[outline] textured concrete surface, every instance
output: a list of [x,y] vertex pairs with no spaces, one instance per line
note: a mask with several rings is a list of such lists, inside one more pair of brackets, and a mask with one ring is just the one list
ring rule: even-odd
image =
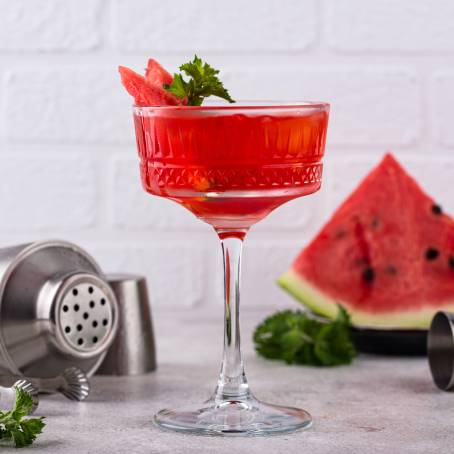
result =
[[[309,431],[268,438],[214,438],[180,435],[159,430],[151,424],[152,415],[159,409],[184,403],[201,401],[208,396],[214,385],[219,367],[221,314],[214,316],[194,312],[181,314],[177,322],[171,314],[155,314],[159,357],[159,371],[148,376],[124,378],[98,377],[93,378],[93,392],[87,402],[76,404],[54,395],[43,400],[38,412],[48,416],[46,430],[33,447],[33,452],[60,453],[217,453],[287,453],[321,453],[409,453],[440,454],[452,452],[454,417],[453,395],[438,391],[432,383],[425,359],[392,358],[365,356],[360,358],[351,366],[329,369],[292,366],[263,360],[256,356],[249,341],[252,328],[265,314],[256,312],[243,315],[243,327],[246,365],[250,382],[257,397],[268,401],[304,407],[312,413],[315,423]],[[3,448],[2,452],[18,452]]]

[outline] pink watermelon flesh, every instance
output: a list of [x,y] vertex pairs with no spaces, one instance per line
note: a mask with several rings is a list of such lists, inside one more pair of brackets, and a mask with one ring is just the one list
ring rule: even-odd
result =
[[183,104],[182,100],[165,90],[160,86],[152,84],[146,81],[145,77],[126,67],[120,66],[119,69],[122,83],[130,95],[134,97],[136,106],[164,106],[179,105]]
[[337,314],[337,304],[342,304],[350,313],[354,325],[384,328],[427,328],[434,313],[439,309],[454,310],[454,221],[449,215],[444,214],[432,198],[425,194],[418,184],[399,164],[391,154],[387,154],[382,161],[336,211],[329,221],[312,241],[297,257],[290,270],[279,278],[279,284],[317,313],[331,317]]
[[157,85],[161,87],[165,84],[171,84],[173,80],[173,76],[160,65],[157,61],[153,59],[149,59],[145,75],[145,79],[150,83],[154,85]]

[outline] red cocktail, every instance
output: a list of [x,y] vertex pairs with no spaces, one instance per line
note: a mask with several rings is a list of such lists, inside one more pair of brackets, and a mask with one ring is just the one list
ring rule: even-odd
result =
[[148,192],[175,200],[218,229],[245,229],[264,217],[272,210],[286,201],[318,190],[321,184],[322,164],[328,118],[327,104],[301,104],[303,105],[266,107],[261,106],[233,107],[136,107],[134,115],[138,148],[141,159],[141,170],[143,185]]
[[239,322],[239,285],[242,242],[249,227],[286,201],[315,192],[320,187],[329,108],[327,103],[299,103],[295,104],[190,107],[186,106],[134,107],[134,117],[138,149],[141,160],[142,183],[149,193],[171,199],[181,204],[215,228],[221,240],[224,260],[225,282],[225,314],[224,353],[220,377],[213,397],[202,405],[179,410],[163,410],[155,416],[156,424],[169,429],[202,434],[253,435],[288,432],[310,426],[311,416],[303,410],[266,404],[255,399],[250,390],[244,372],[240,349]]

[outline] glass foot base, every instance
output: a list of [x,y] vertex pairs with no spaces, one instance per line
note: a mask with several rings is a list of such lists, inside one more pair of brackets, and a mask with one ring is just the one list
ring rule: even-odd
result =
[[212,400],[205,402],[201,407],[197,406],[174,410],[164,409],[155,415],[154,422],[160,427],[170,430],[202,435],[237,436],[257,436],[287,433],[310,427],[312,422],[310,414],[301,409],[280,406],[264,403],[252,398],[245,401],[237,401],[231,400],[219,402]]

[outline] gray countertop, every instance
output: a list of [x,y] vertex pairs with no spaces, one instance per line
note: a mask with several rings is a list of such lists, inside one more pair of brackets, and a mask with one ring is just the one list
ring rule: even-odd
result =
[[[436,454],[451,453],[454,445],[454,394],[440,392],[433,385],[425,359],[395,358],[362,356],[351,366],[328,369],[294,366],[258,358],[254,353],[250,340],[252,329],[266,312],[254,312],[243,314],[244,355],[249,381],[256,396],[266,401],[302,407],[310,411],[314,419],[314,426],[305,432],[265,438],[228,438],[191,436],[161,431],[152,425],[152,415],[161,408],[191,402],[201,402],[213,390],[218,373],[221,350],[221,313],[214,315],[193,311],[177,316],[164,313],[154,314],[157,332],[159,368],[157,372],[142,377],[96,377],[92,378],[93,390],[89,400],[83,403],[72,403],[57,396],[43,397],[38,413],[47,415],[47,428],[31,448],[32,452],[61,453],[217,453],[299,453],[413,453]],[[2,453],[18,451],[1,447]]]

